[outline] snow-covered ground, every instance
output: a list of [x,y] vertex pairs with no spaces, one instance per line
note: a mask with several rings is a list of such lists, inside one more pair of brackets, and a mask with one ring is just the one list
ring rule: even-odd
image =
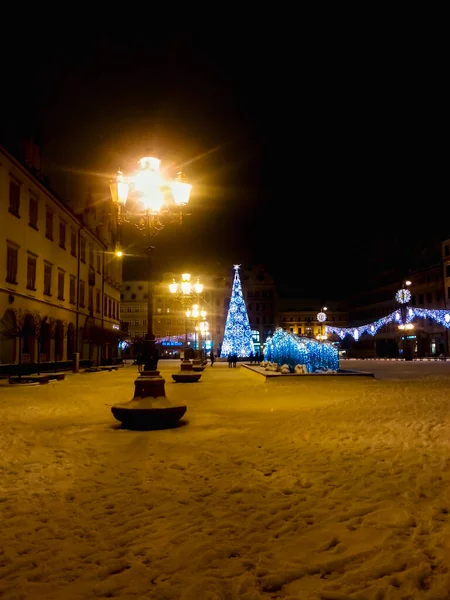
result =
[[172,430],[143,432],[120,430],[109,409],[113,403],[131,399],[136,368],[128,366],[118,372],[69,375],[65,381],[37,387],[0,387],[0,598],[7,600],[142,599],[253,600],[272,598],[343,600],[423,599],[449,600],[450,590],[450,377],[427,377],[406,381],[359,378],[312,378],[269,381],[243,368],[229,369],[225,363],[207,367],[199,384],[174,384],[169,374],[178,368],[176,363],[160,364],[170,401],[187,402],[186,424]]

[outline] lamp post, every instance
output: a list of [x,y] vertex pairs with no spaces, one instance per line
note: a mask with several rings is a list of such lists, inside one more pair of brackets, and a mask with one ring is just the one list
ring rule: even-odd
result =
[[327,307],[325,306],[323,307],[322,307],[321,311],[317,313],[316,317],[318,322],[319,322],[321,327],[320,332],[316,337],[317,340],[322,341],[326,340],[327,336],[324,331],[324,324],[327,318],[326,311],[327,311]]
[[402,283],[402,287],[395,293],[395,298],[400,305],[401,322],[398,326],[398,329],[404,334],[401,336],[402,342],[402,351],[404,360],[413,360],[410,344],[406,344],[406,332],[414,329],[414,324],[407,322],[407,312],[409,303],[411,299],[411,292],[407,288],[411,285],[411,281],[407,280]]
[[197,333],[199,329],[200,324],[206,319],[207,313],[205,309],[200,309],[198,304],[194,304],[191,308],[186,311],[186,317],[194,320],[195,326],[194,324],[195,329],[196,345],[195,343],[196,356],[194,360],[194,364],[200,365],[202,361],[201,352],[199,352],[198,343],[198,337]]
[[[181,276],[181,282],[178,283],[174,280],[169,286],[170,293],[174,296],[175,300],[181,303],[184,311],[187,307],[191,302],[192,295],[196,295],[198,301],[203,289],[203,287],[198,278],[195,284],[191,284],[191,274],[187,273],[183,273]],[[187,320],[188,318],[185,311],[185,337],[184,360],[187,360],[186,353],[188,346],[188,331]]]
[[[181,171],[174,180],[166,180],[160,170],[160,159],[152,157],[143,157],[138,161],[139,167],[137,172],[126,177],[120,170],[110,185],[112,199],[115,206],[118,224],[129,223],[134,226],[149,240],[160,232],[168,222],[182,222],[183,208],[188,204],[192,186],[185,182]],[[164,387],[165,381],[157,370],[158,356],[153,329],[153,299],[151,278],[152,272],[152,251],[154,247],[149,244],[147,248],[148,262],[148,307],[147,330],[144,348],[144,369],[135,381],[135,393],[131,403],[113,406],[112,411],[116,419],[133,426],[149,424],[155,425],[174,420],[175,416],[184,414],[186,407],[169,407],[181,410],[169,410]],[[157,408],[153,412],[144,413],[138,402],[143,399],[148,399],[146,406],[152,408],[156,401],[161,401],[167,411]]]
[[206,321],[200,321],[198,326],[196,328],[197,333],[199,342],[198,343],[200,350],[200,351],[203,356],[203,339],[206,339],[207,336],[209,331],[209,323]]

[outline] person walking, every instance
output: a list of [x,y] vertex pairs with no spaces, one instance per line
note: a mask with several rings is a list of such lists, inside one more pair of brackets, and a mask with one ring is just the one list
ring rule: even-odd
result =
[[[251,351],[249,357],[250,360],[250,364],[252,364],[254,359],[253,351],[252,353]],[[255,361],[256,363],[256,359],[255,357]]]
[[212,367],[215,361],[215,358],[213,349],[211,349],[209,357],[211,362],[211,367]]
[[235,369],[237,365],[237,357],[238,359],[236,352],[234,355],[233,353],[232,360],[232,365]]
[[233,364],[232,363],[232,356],[230,352],[228,355],[228,364],[229,368],[232,368]]

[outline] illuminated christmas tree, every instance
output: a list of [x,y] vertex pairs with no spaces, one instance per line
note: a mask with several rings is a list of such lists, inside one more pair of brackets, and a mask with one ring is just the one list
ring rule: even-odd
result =
[[252,352],[254,355],[254,348],[251,331],[238,270],[241,265],[234,265],[235,273],[232,291],[225,328],[224,337],[221,352],[221,357],[224,358],[231,354],[235,354],[239,357],[248,357]]

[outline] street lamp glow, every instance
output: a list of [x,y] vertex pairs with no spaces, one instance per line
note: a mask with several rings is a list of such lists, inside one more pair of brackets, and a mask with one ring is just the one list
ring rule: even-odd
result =
[[192,187],[193,186],[180,180],[173,181],[169,185],[174,201],[177,205],[182,206],[188,204]]
[[174,281],[176,280],[174,279],[172,284],[169,285],[169,287],[170,293],[174,294],[177,293],[178,288],[178,284]]
[[188,281],[182,281],[181,286],[181,290],[183,294],[188,295],[190,294],[191,290],[191,283]]
[[409,280],[407,280],[406,282],[405,280],[405,285],[408,286],[409,286],[413,283]]
[[116,256],[120,258],[123,256],[123,252],[121,250],[117,250],[115,253]]
[[151,214],[158,214],[166,203],[166,193],[169,189],[175,205],[180,208],[186,205],[189,201],[192,185],[183,181],[183,174],[178,172],[176,180],[171,181],[165,179],[160,171],[160,159],[153,157],[143,157],[138,162],[140,169],[137,173],[127,178],[119,170],[114,180],[110,184],[111,195],[114,203],[120,207],[125,205],[131,188],[140,194],[140,200],[145,210]]
[[129,191],[129,185],[124,176],[122,172],[119,170],[116,175],[116,177],[110,184],[110,189],[113,202],[117,205],[121,206],[125,205],[128,197]]
[[197,281],[194,285],[195,292],[198,294],[201,294],[203,290],[203,284],[200,283],[198,278]]

